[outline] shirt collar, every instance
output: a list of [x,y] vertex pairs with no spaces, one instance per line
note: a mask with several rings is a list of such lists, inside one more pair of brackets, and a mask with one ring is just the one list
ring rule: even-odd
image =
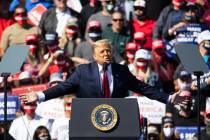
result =
[[[103,72],[103,66],[102,65],[97,63],[98,65],[99,72]],[[111,72],[111,64],[109,64],[108,67],[108,72]]]

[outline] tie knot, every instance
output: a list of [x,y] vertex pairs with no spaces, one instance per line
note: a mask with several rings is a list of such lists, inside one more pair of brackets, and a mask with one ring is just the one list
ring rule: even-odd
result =
[[103,65],[103,71],[107,71],[108,67],[109,64],[105,63]]

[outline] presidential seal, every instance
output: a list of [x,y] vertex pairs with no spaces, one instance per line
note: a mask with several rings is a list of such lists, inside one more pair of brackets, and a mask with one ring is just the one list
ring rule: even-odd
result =
[[118,120],[118,116],[116,110],[111,106],[106,104],[102,104],[94,108],[91,114],[91,120],[94,127],[101,131],[108,131],[112,129],[116,126]]

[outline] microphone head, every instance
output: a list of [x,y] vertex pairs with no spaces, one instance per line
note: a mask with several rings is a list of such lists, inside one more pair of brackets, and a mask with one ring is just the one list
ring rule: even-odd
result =
[[106,63],[106,61],[103,65],[103,69],[105,72],[108,68],[109,63]]

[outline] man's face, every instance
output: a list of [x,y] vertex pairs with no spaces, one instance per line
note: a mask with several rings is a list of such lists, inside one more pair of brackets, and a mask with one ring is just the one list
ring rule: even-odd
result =
[[100,45],[102,46],[98,46],[94,48],[94,52],[93,56],[96,62],[100,64],[109,63],[111,63],[111,49],[109,45]]
[[113,13],[112,18],[112,28],[115,30],[120,31],[122,29],[123,25],[124,22],[122,21],[124,21],[123,16],[121,13],[117,12],[115,13]]

